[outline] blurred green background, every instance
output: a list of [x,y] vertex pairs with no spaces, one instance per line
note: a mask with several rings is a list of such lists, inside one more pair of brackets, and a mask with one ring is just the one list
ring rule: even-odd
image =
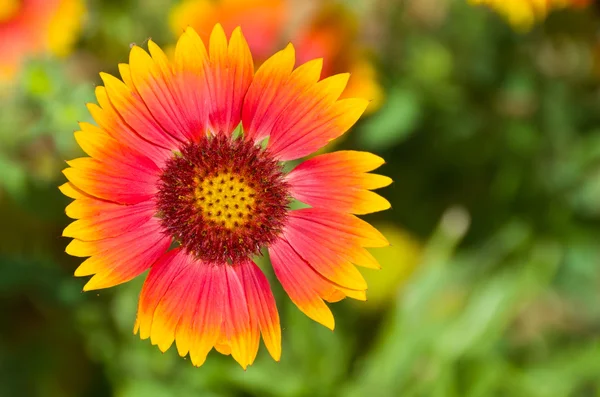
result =
[[[69,41],[59,51],[49,44],[26,47],[12,21],[22,5],[40,0],[0,0],[0,58],[6,61],[13,40],[23,52],[0,86],[0,396],[290,396],[467,396],[509,396],[513,397],[600,396],[600,7],[558,9],[527,31],[515,28],[487,7],[470,5],[466,0],[288,1],[284,6],[291,21],[271,42],[278,48],[298,37],[295,25],[313,26],[310,18],[322,18],[318,26],[348,26],[343,48],[324,55],[337,59],[333,73],[363,65],[375,100],[367,115],[333,149],[373,150],[388,161],[381,171],[396,182],[380,192],[392,203],[392,210],[366,217],[388,236],[393,247],[374,250],[384,269],[362,271],[369,282],[368,303],[347,301],[331,305],[338,323],[333,333],[298,312],[269,272],[282,320],[283,352],[281,363],[273,362],[262,346],[256,363],[245,372],[230,358],[213,352],[202,368],[195,368],[172,349],[165,354],[131,333],[142,278],[108,290],[81,293],[85,281],[71,275],[80,261],[63,253],[67,240],[59,236],[69,221],[63,211],[68,200],[58,192],[65,160],[81,155],[72,136],[78,121],[92,121],[84,104],[92,101],[100,70],[116,74],[118,62],[126,62],[131,42],[142,44],[150,37],[165,48],[175,42],[173,11],[179,2],[164,0],[92,0],[80,2],[75,13],[63,15],[57,31]],[[323,19],[322,7],[339,10]],[[35,27],[47,39],[41,23]]]

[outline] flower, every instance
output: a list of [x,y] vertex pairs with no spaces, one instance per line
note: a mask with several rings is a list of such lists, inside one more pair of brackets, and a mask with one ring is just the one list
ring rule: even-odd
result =
[[83,15],[85,10],[82,0],[5,0],[0,3],[0,55],[0,81],[5,81],[11,78],[26,58],[30,56],[47,53],[59,56],[65,56],[69,54],[81,28]]
[[[383,164],[382,158],[366,152],[342,151],[312,157],[286,173],[281,162],[299,159],[314,152],[349,129],[367,108],[368,100],[359,98],[339,99],[349,76],[341,73],[319,81],[322,60],[311,60],[294,69],[295,51],[291,44],[265,61],[255,73],[250,50],[239,27],[234,30],[229,41],[218,23],[210,34],[208,50],[193,28],[186,29],[177,44],[172,62],[153,41],[148,42],[149,53],[134,45],[128,63],[119,65],[122,81],[108,74],[100,74],[105,85],[96,87],[97,104],[87,106],[98,126],[82,122],[74,138],[89,156],[69,161],[61,191],[74,200],[65,211],[74,220],[62,234],[73,239],[66,249],[71,256],[88,257],[75,272],[76,276],[94,275],[84,287],[84,291],[109,287],[128,281],[150,269],[140,296],[135,332],[165,351],[175,342],[180,356],[190,355],[193,364],[200,367],[211,349],[231,355],[244,369],[255,360],[261,334],[270,355],[278,361],[281,353],[279,317],[267,279],[251,259],[267,248],[276,277],[297,307],[314,320],[333,330],[334,318],[324,301],[334,302],[347,297],[365,300],[366,283],[354,264],[378,269],[378,264],[365,248],[386,246],[389,242],[374,228],[354,215],[384,210],[390,206],[386,199],[370,191],[391,184],[389,177],[368,173]],[[290,210],[291,199],[306,203],[310,208]]]
[[218,20],[228,30],[240,25],[247,34],[248,43],[256,61],[260,64],[283,42],[290,41],[295,44],[297,60],[302,61],[323,57],[323,75],[327,76],[348,71],[352,74],[344,94],[345,97],[365,97],[371,101],[367,112],[376,111],[381,105],[384,97],[383,90],[378,82],[376,69],[364,48],[359,44],[357,17],[341,4],[322,3],[314,12],[308,12],[308,16],[294,21],[292,15],[307,14],[293,8],[289,1],[283,0],[184,0],[173,8],[170,17],[171,30],[178,35],[187,25],[195,28],[203,39],[207,39],[211,29]]
[[549,12],[553,10],[568,7],[584,7],[590,4],[591,0],[468,0],[472,4],[485,4],[492,8],[509,20],[512,25],[521,30],[528,30],[538,21],[545,19]]

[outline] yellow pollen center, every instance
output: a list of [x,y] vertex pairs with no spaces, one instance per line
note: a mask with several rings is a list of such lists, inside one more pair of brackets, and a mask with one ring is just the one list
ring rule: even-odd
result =
[[8,21],[14,17],[18,12],[20,8],[21,4],[20,5],[21,0],[0,0],[0,22],[4,22]]
[[225,228],[232,229],[242,226],[251,220],[255,205],[255,190],[246,183],[244,178],[234,173],[227,172],[207,177],[203,179],[197,178],[197,185],[195,191],[196,202],[204,217]]

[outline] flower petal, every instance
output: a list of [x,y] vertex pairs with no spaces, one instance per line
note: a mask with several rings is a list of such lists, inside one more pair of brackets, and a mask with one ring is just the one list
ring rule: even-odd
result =
[[69,182],[67,182],[60,186],[59,185],[59,190],[66,196],[73,199],[86,198],[92,197],[86,194]]
[[[138,325],[141,318],[140,333],[142,340],[150,336],[152,345],[157,345],[162,352],[168,350],[175,340],[180,324],[190,324],[185,330],[191,334],[193,317],[199,305],[198,298],[202,290],[211,287],[206,284],[206,279],[200,272],[202,264],[193,262],[192,258],[179,248],[169,252],[167,258],[162,262],[153,266],[143,288],[140,300],[138,319]],[[181,356],[185,356],[190,348],[181,352],[181,343],[185,340],[180,336],[177,341],[177,347]],[[141,313],[147,313],[144,317]]]
[[[319,109],[323,105],[317,104],[312,108],[314,102],[304,101],[296,107],[296,116],[293,120],[290,114],[289,118],[292,122],[282,120],[280,124],[273,129],[279,133],[269,143],[269,150],[283,161],[300,158],[312,153],[323,147],[331,141],[345,133],[350,127],[356,123],[368,105],[368,100],[360,98],[349,98],[339,100],[329,107],[323,109]],[[321,91],[317,87],[316,92]]]
[[126,204],[135,204],[152,199],[157,191],[156,182],[158,178],[157,170],[144,168],[144,163],[128,165],[122,164],[116,165],[103,163],[95,159],[85,157],[66,162],[71,167],[62,171],[71,183],[81,190],[90,195],[105,200]]
[[380,158],[369,153],[348,151],[340,151],[320,155],[303,162],[288,174],[287,179],[291,187],[291,195],[297,199],[313,207],[325,208],[330,210],[360,214],[375,212],[390,208],[390,203],[382,197],[367,190],[387,186],[392,182],[390,178],[379,175],[365,173],[361,170],[365,168],[377,168]]
[[153,161],[158,167],[162,167],[164,163],[171,155],[171,150],[159,146],[152,143],[142,136],[144,131],[139,133],[133,130],[121,117],[116,111],[110,102],[105,87],[97,86],[95,92],[99,105],[93,104],[88,104],[87,107],[95,121],[101,129],[116,140],[129,147],[134,148],[145,155]]
[[217,132],[223,132],[230,135],[241,121],[242,102],[253,78],[254,68],[252,57],[246,41],[239,27],[234,30],[228,47],[225,33],[221,25],[217,24],[211,34],[209,51],[211,66],[208,78],[212,108],[209,114],[212,131]]
[[180,335],[189,334],[189,352],[192,363],[196,366],[201,366],[204,362],[208,353],[217,342],[221,328],[224,308],[223,303],[226,285],[226,281],[219,272],[216,265],[204,266],[205,287],[199,292],[195,311],[193,316],[191,316],[190,305],[185,313],[189,314],[181,320],[178,326],[176,335],[177,339],[177,347],[181,356],[186,349],[185,343],[179,344],[184,340]]
[[245,133],[252,139],[259,140],[269,135],[269,150],[282,161],[296,159],[310,154],[345,132],[356,122],[368,105],[368,100],[355,98],[338,100],[346,85],[348,78],[347,74],[333,76],[317,82],[322,67],[318,61],[306,64],[292,71],[295,56],[293,48],[290,44],[286,49],[274,55],[259,68],[245,98],[242,119]]
[[155,204],[151,201],[144,201],[134,205],[121,205],[89,197],[84,197],[76,200],[66,207],[66,215],[77,220],[73,222],[64,229],[62,236],[76,238],[83,241],[94,241],[119,236],[142,225],[152,217],[156,213]]
[[244,369],[253,362],[258,346],[255,342],[256,338],[253,338],[253,333],[258,336],[257,328],[252,326],[250,320],[247,301],[245,295],[243,284],[238,275],[234,269],[234,265],[222,265],[217,267],[221,273],[221,277],[226,277],[226,290],[224,298],[224,307],[222,333],[219,341],[221,345],[227,345],[232,356]]
[[126,167],[132,169],[142,170],[144,172],[154,174],[158,174],[160,170],[157,165],[144,155],[140,153],[135,149],[125,146],[97,127],[91,124],[82,122],[80,124],[81,130],[74,133],[75,138],[80,147],[91,157],[102,162],[110,167],[117,168]]
[[[263,273],[254,262],[249,260],[233,266],[238,274],[238,278],[243,282],[251,323],[256,322],[262,334],[264,343],[272,357],[279,362],[281,355],[281,331],[278,313],[274,297],[267,279]],[[256,342],[258,345],[258,337]]]
[[176,95],[172,69],[169,61],[164,53],[153,41],[149,40],[148,45],[151,55],[138,46],[133,46],[130,53],[129,63],[131,82],[152,116],[164,131],[179,140],[183,141],[194,135],[198,126],[192,119],[188,122],[186,109],[188,104],[180,102],[180,97]]
[[[153,345],[157,345],[162,352],[166,351],[176,339],[178,353],[183,357],[189,353],[195,366],[201,365],[217,339],[221,324],[222,310],[217,304],[223,299],[223,284],[220,279],[213,277],[213,265],[200,262],[178,247],[166,254],[163,259],[153,266],[141,292],[137,318],[134,332],[139,332],[142,339],[150,338]],[[198,351],[193,348],[200,343],[204,346],[201,357],[197,355]],[[196,324],[198,318],[201,322]]]
[[207,74],[206,69],[210,63],[209,57],[207,51],[203,42],[193,29],[187,27],[177,42],[175,50],[175,57],[173,67],[174,74],[173,79],[176,92],[180,102],[185,105],[181,110],[183,117],[187,120],[190,127],[189,135],[191,140],[195,140],[195,138],[205,134],[208,127],[208,115],[211,104],[208,95],[208,91]]
[[[188,258],[181,249],[177,248],[165,253],[153,266],[148,275],[143,285],[138,306],[138,310],[134,330],[134,334],[139,332],[141,339],[148,339],[152,334],[153,321],[157,307],[165,295],[172,285],[176,287],[184,283],[191,282],[191,279],[185,277],[183,264]],[[176,317],[173,321],[175,327],[180,318],[181,311],[171,310],[172,315]],[[155,328],[154,339],[163,339],[160,331]],[[174,327],[171,337],[170,347],[174,338]],[[161,318],[161,323],[168,322]]]
[[338,250],[337,253],[343,257],[347,258],[349,261],[358,266],[377,270],[382,269],[376,258],[368,251],[362,247],[351,246],[346,248],[342,245],[337,245]]
[[331,251],[339,257],[349,261],[357,265],[378,270],[380,267],[377,261],[364,247],[389,245],[386,239],[373,227],[352,215],[320,209],[308,208],[289,212],[287,227],[301,233],[308,239],[317,242],[324,252]]
[[[123,82],[115,77],[105,73],[101,73],[100,75],[104,83],[109,100],[114,109],[121,117],[127,125],[138,134],[154,144],[170,150],[177,150],[182,142],[174,137],[174,132],[168,131],[157,121],[135,88],[129,87]],[[134,72],[132,70],[132,80]]]
[[246,281],[240,278],[241,272],[235,268],[239,265],[215,264],[201,262],[188,254],[182,249],[178,248],[169,252],[152,267],[141,293],[136,323],[134,332],[139,332],[142,339],[150,338],[152,343],[165,352],[175,341],[180,355],[184,356],[189,353],[193,364],[199,366],[203,364],[209,351],[214,347],[224,354],[231,354],[244,369],[253,361],[258,348],[259,322],[251,320],[245,287]]
[[161,230],[160,221],[156,218],[152,218],[143,225],[117,237],[88,242],[75,239],[67,246],[66,252],[73,256],[91,256],[82,263],[75,272],[75,276],[86,276],[95,274],[84,287],[84,291],[110,287],[131,280],[152,266],[156,261],[168,248],[171,242],[171,238],[162,234]]
[[297,307],[310,318],[333,330],[334,326],[334,319],[332,313],[323,300],[337,296],[339,297],[339,293],[333,284],[327,281],[312,269],[308,263],[301,258],[284,238],[280,238],[276,243],[270,246],[269,252],[274,271],[286,292]]
[[364,291],[368,288],[366,282],[358,270],[346,259],[338,255],[333,251],[320,245],[318,240],[313,240],[309,234],[308,236],[300,229],[295,227],[297,223],[291,223],[286,227],[284,235],[286,239],[297,254],[322,276],[335,283],[349,289]]
[[384,247],[390,244],[379,231],[369,224],[353,215],[315,208],[306,208],[289,212],[288,222],[302,232],[313,233],[321,236],[321,239],[339,243],[345,242],[363,247]]
[[313,168],[313,171],[329,173],[332,168],[338,171],[339,174],[346,175],[365,173],[376,169],[385,164],[385,160],[377,155],[368,152],[352,151],[339,151],[317,156],[302,163],[303,167],[308,167]]
[[[295,51],[293,45],[289,44],[285,49],[278,52],[262,64],[256,73],[244,100],[244,105],[242,111],[242,120],[245,134],[250,138],[258,141],[269,135],[275,122],[280,116],[280,112],[272,111],[273,104],[281,104],[284,109],[294,98],[292,91],[286,90],[286,86],[293,84],[288,82],[293,71],[295,60]],[[316,81],[319,77],[320,69],[316,72],[310,68],[306,70],[308,80],[312,74],[317,74]],[[296,76],[303,76],[304,73],[296,73]],[[305,68],[299,68],[302,72]]]
[[221,25],[217,24],[214,28],[210,37],[208,54],[201,39],[193,29],[188,27],[177,43],[174,69],[181,98],[187,100],[187,106],[192,106],[197,114],[201,115],[205,128],[202,132],[207,128],[214,133],[223,133],[230,135],[240,123],[242,102],[253,76],[254,68],[251,54],[240,28],[234,30],[228,44],[226,35]]
[[107,134],[101,129],[88,123],[80,123],[81,131],[75,132],[75,138],[83,150],[93,158],[82,158],[67,162],[72,167],[63,171],[70,181],[80,189],[89,195],[106,200],[127,204],[135,204],[150,199],[156,190],[156,183],[160,170],[154,162],[134,149],[122,144]]
[[289,8],[285,1],[279,0],[186,0],[178,3],[170,14],[170,23],[172,32],[178,35],[188,26],[192,26],[200,34],[202,38],[208,40],[210,33],[209,28],[213,26],[219,21],[227,32],[232,31],[235,27],[240,26],[245,30],[245,35],[254,56],[263,61],[269,57],[273,49],[279,40],[287,20],[287,12]]

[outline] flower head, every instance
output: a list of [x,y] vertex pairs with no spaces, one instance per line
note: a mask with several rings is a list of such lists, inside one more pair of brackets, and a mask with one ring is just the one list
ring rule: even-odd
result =
[[[62,234],[73,239],[65,251],[74,256],[88,257],[74,273],[78,276],[93,275],[83,290],[111,287],[127,281],[150,269],[140,296],[135,331],[165,352],[174,342],[180,355],[190,355],[193,365],[201,366],[212,347],[224,354],[230,354],[245,368],[255,360],[261,335],[269,352],[277,361],[281,353],[281,333],[276,305],[267,280],[253,260],[264,248],[269,252],[274,272],[292,301],[308,316],[333,330],[334,318],[324,301],[333,302],[347,297],[365,300],[366,283],[354,265],[378,268],[378,264],[365,248],[389,244],[377,230],[354,215],[389,209],[389,202],[369,190],[389,185],[390,178],[369,173],[384,161],[371,153],[344,151],[315,156],[286,173],[282,163],[308,156],[348,130],[364,111],[369,101],[359,98],[339,99],[348,81],[347,73],[320,80],[322,62],[314,59],[295,68],[295,53],[292,44],[265,61],[255,73],[250,50],[238,27],[228,41],[222,26],[216,25],[210,36],[208,49],[193,28],[187,28],[177,43],[173,62],[150,40],[148,53],[134,45],[128,64],[120,64],[121,79],[102,73],[104,85],[96,88],[97,104],[88,105],[98,127],[84,122],[74,136],[89,157],[74,159],[64,173],[69,181],[60,190],[74,200],[65,211],[74,220]],[[306,203],[310,208],[290,210],[291,199]]]
[[545,19],[549,12],[553,10],[568,7],[586,7],[590,2],[590,0],[468,0],[473,4],[485,4],[492,8],[507,19],[512,25],[521,30],[528,30],[537,22]]
[[5,0],[0,3],[0,53],[2,57],[0,61],[0,81],[10,78],[17,70],[26,57],[43,53],[49,53],[59,56],[64,56],[69,53],[81,27],[82,18],[85,10],[83,0]]

